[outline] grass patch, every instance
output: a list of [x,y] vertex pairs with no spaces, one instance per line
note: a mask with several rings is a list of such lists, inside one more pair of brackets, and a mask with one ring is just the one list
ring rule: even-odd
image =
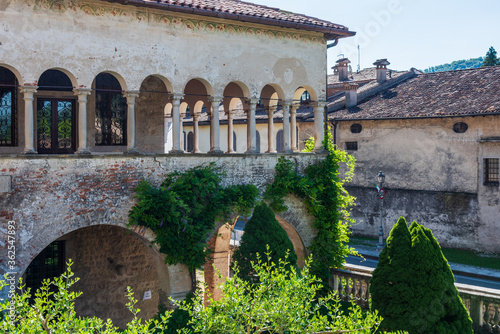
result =
[[[453,263],[500,270],[500,254],[478,252],[459,249],[442,248],[442,251],[448,261]],[[376,251],[378,239],[363,237],[350,237],[349,245],[355,248],[359,247],[366,248],[371,248]]]

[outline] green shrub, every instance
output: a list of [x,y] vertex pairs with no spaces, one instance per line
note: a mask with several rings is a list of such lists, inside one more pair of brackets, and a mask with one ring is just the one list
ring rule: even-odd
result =
[[390,232],[386,246],[380,254],[378,266],[373,273],[370,286],[370,293],[372,297],[371,306],[372,311],[377,310],[384,319],[380,327],[389,330],[406,330],[410,333],[439,334],[465,334],[472,333],[472,322],[454,284],[454,277],[437,241],[430,230],[414,222],[408,227],[405,219],[401,217]]
[[280,259],[284,259],[288,252],[288,263],[295,266],[297,261],[297,256],[294,251],[293,245],[285,231],[276,219],[272,210],[263,202],[257,204],[253,212],[252,216],[245,225],[243,234],[239,246],[234,253],[233,258],[233,267],[236,262],[239,269],[240,278],[251,281],[255,273],[252,267],[252,262],[257,262],[257,254],[264,254],[267,246],[269,248],[268,252],[271,260],[277,263]]

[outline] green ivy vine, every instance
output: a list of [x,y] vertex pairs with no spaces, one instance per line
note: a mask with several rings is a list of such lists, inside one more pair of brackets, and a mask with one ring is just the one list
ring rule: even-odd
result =
[[241,184],[223,187],[221,183],[224,173],[212,162],[210,165],[193,168],[185,172],[174,172],[169,174],[159,187],[154,186],[149,182],[143,179],[136,189],[137,204],[129,211],[129,225],[140,225],[152,229],[156,236],[155,242],[160,246],[159,251],[167,256],[165,260],[167,264],[173,264],[182,263],[186,264],[190,272],[193,290],[196,286],[196,280],[195,269],[200,267],[205,263],[210,251],[206,245],[209,237],[215,226],[215,222],[227,220],[232,212],[248,215],[255,205],[259,194],[257,186]]
[[[275,212],[282,212],[287,210],[283,198],[288,194],[295,194],[304,201],[309,212],[314,218],[313,226],[316,230],[317,234],[312,243],[310,250],[313,256],[312,267],[314,274],[321,278],[326,288],[330,274],[329,268],[338,268],[343,266],[346,256],[356,252],[348,246],[349,236],[349,225],[354,222],[350,215],[350,208],[355,205],[355,198],[347,193],[344,187],[345,183],[351,181],[354,175],[355,158],[343,151],[336,149],[331,139],[331,134],[329,130],[322,145],[328,152],[325,160],[307,167],[302,174],[296,171],[296,166],[291,160],[281,157],[275,168],[276,174],[273,183],[269,184],[264,194],[264,198]],[[343,179],[340,174],[340,167],[342,163],[347,166]],[[309,141],[305,147],[310,149],[314,147],[314,142]]]

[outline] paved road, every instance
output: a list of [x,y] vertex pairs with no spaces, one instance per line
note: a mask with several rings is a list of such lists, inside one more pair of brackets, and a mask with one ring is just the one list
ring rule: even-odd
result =
[[[455,273],[455,281],[458,283],[479,286],[487,288],[500,290],[500,281],[496,280],[491,280],[479,278],[463,276]],[[370,259],[363,260],[357,257],[350,255],[347,258],[347,263],[352,264],[373,268],[377,266],[378,261]]]

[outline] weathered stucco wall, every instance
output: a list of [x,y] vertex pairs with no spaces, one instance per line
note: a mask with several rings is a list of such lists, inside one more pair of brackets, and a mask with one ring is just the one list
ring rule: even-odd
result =
[[[76,264],[75,271],[85,277],[94,279],[91,283],[83,284],[83,290],[95,296],[95,290],[102,289],[118,293],[115,305],[120,302],[123,294],[120,290],[129,280],[142,281],[135,284],[139,297],[151,286],[154,302],[166,296],[181,297],[191,288],[188,270],[183,265],[163,266],[162,258],[154,248],[143,247],[155,238],[150,230],[140,227],[127,227],[128,213],[134,202],[134,188],[143,178],[157,185],[162,182],[166,174],[175,170],[182,171],[192,167],[214,162],[225,171],[224,184],[252,183],[263,190],[265,185],[273,180],[275,166],[281,154],[265,155],[192,155],[126,156],[118,155],[67,156],[0,156],[0,174],[11,181],[12,191],[0,193],[0,232],[5,236],[9,220],[16,221],[16,270],[22,274],[36,255],[52,242],[62,237],[72,244],[68,257],[72,257]],[[283,216],[297,231],[307,247],[314,233],[307,214],[298,204],[290,207],[289,217]],[[297,162],[300,169],[324,157],[316,154],[287,155]],[[78,307],[85,315],[99,305],[107,292],[100,295],[95,303],[86,302]],[[0,241],[0,259],[7,259],[7,238]],[[115,231],[127,229],[133,232],[127,235],[117,235]],[[7,272],[7,261],[0,261],[1,272]],[[113,263],[125,268],[117,271],[108,258],[112,259]],[[145,307],[147,315],[153,312],[149,304]],[[105,281],[98,283],[100,272]],[[118,317],[119,321],[126,321],[127,317]],[[144,271],[144,278],[139,274],[140,269]],[[116,272],[106,274],[111,268]]]
[[[345,148],[345,142],[357,142],[358,151],[349,151],[357,160],[354,181],[350,184],[358,198],[354,215],[359,224],[353,228],[355,233],[374,237],[378,234],[379,201],[375,191],[376,176],[381,169],[386,176],[384,187],[388,188],[387,198],[384,205],[384,227],[386,235],[399,216],[403,215],[409,220],[416,220],[433,230],[441,244],[450,247],[479,249],[479,250],[500,252],[500,241],[493,235],[500,223],[500,193],[498,185],[483,185],[483,158],[500,158],[500,142],[483,140],[497,136],[500,125],[500,116],[482,116],[480,117],[465,117],[422,119],[362,121],[343,121],[337,123],[337,142],[340,148]],[[455,133],[452,125],[458,122],[468,123],[468,130],[464,133]],[[350,127],[354,122],[362,125],[362,133],[351,133]]]
[[226,85],[232,81],[239,81],[247,85],[252,96],[258,97],[263,87],[270,82],[279,85],[285,94],[284,98],[291,100],[296,89],[302,85],[310,86],[324,100],[325,74],[326,67],[325,56],[326,43],[321,34],[291,29],[271,28],[261,25],[247,24],[159,10],[114,4],[98,1],[73,0],[55,1],[30,1],[13,0],[4,2],[0,15],[2,35],[0,51],[0,63],[10,65],[22,76],[21,83],[35,84],[45,70],[53,68],[63,69],[74,76],[76,87],[90,87],[96,75],[104,71],[110,71],[119,75],[124,90],[138,90],[146,76],[155,74],[167,79],[171,85],[168,91],[182,93],[187,82],[193,78],[202,78],[212,85],[214,95],[221,96]]

